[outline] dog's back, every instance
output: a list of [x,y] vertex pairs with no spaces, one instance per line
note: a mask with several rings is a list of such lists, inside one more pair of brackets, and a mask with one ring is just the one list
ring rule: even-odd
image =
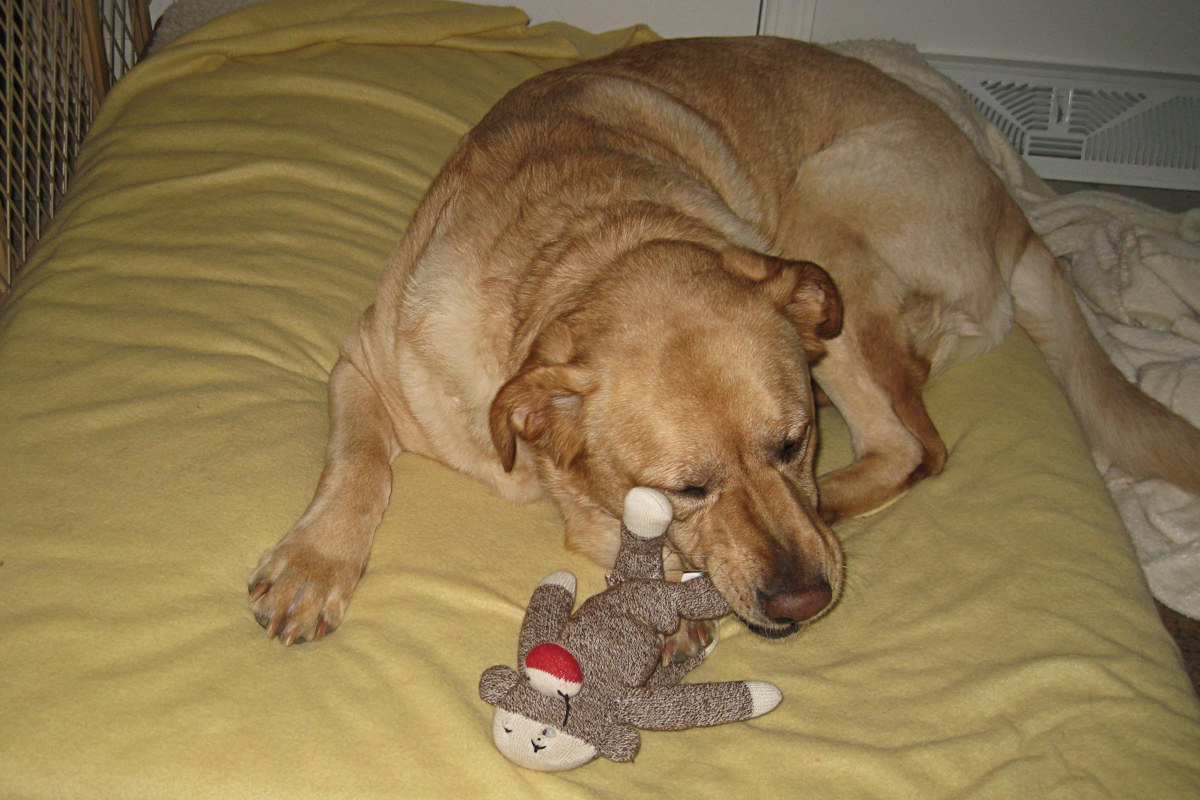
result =
[[[715,121],[747,180],[713,179],[730,205],[767,237],[772,252],[816,261],[829,270],[842,292],[851,326],[872,312],[906,318],[903,332],[922,372],[930,375],[997,345],[1012,318],[1033,337],[1063,387],[1092,445],[1136,477],[1160,477],[1200,495],[1200,432],[1126,381],[1095,342],[1053,257],[1032,231],[1000,182],[944,113],[868,65],[796,41],[761,38],[750,40],[700,40],[658,43],[615,55],[599,67],[604,73],[650,83]],[[853,264],[863,253],[845,242],[864,241],[871,255]],[[875,284],[856,298],[859,283]]]
[[[830,520],[865,511],[919,477],[940,472],[946,453],[919,399],[920,385],[930,376],[998,345],[1014,318],[1033,335],[1065,388],[1093,444],[1135,475],[1164,477],[1194,491],[1200,482],[1200,433],[1126,384],[1097,348],[1023,215],[966,138],[936,106],[869,65],[802,42],[758,37],[663,41],[538,76],[507,95],[464,140],[425,199],[389,275],[397,296],[377,306],[404,314],[383,320],[375,332],[409,331],[406,342],[437,341],[437,358],[446,375],[465,367],[451,389],[462,407],[477,412],[447,427],[475,429],[470,441],[484,442],[482,412],[503,381],[524,362],[546,322],[578,300],[578,287],[590,284],[610,253],[640,240],[675,234],[684,217],[699,222],[692,236],[704,246],[732,245],[822,264],[833,276],[847,308],[846,330],[814,374],[848,417],[894,415],[890,431],[870,442],[860,434],[860,452],[889,451],[887,467],[867,476],[861,466],[826,478],[824,505]],[[425,451],[512,494],[513,475],[496,470],[484,451]],[[877,400],[862,394],[862,373],[872,374]],[[678,212],[670,219],[653,219],[650,207]],[[482,348],[495,354],[490,364],[473,357]],[[642,221],[624,228],[619,220],[640,214]]]

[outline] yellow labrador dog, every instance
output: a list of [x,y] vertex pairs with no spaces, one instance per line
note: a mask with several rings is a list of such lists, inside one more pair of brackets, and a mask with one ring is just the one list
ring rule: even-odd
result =
[[[1135,475],[1159,475],[1200,493],[1200,433],[1125,382],[1092,339],[1053,258],[1002,185],[951,121],[929,102],[870,66],[794,40],[750,38],[664,41],[536,77],[508,94],[457,147],[426,196],[330,378],[331,430],[327,461],[312,503],[294,527],[265,554],[249,582],[252,609],[267,631],[287,643],[319,639],[338,625],[366,565],[375,529],[390,499],[392,458],[404,451],[426,455],[483,481],[501,495],[524,502],[548,493],[562,511],[568,544],[606,564],[615,556],[623,497],[635,485],[658,487],[673,498],[678,559],[708,571],[737,614],[759,635],[783,637],[829,610],[843,587],[843,554],[829,523],[873,508],[944,467],[947,451],[921,402],[927,377],[997,346],[1014,320],[1032,336],[1055,371],[1093,443]],[[854,463],[816,480],[813,379],[845,417],[852,433]]]

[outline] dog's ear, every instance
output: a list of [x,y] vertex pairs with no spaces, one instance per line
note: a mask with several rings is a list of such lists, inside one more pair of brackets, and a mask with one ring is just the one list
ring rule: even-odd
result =
[[490,407],[489,422],[491,437],[505,470],[511,471],[515,463],[518,437],[550,456],[560,466],[565,467],[582,453],[583,439],[578,427],[580,406],[589,386],[585,371],[575,365],[558,363],[550,364],[535,362],[527,365],[501,387]]
[[801,334],[805,349],[811,359],[819,356],[823,350],[819,340],[835,337],[840,331],[842,324],[842,305],[839,293],[832,279],[824,269],[811,262],[790,260],[762,254],[742,247],[732,246],[723,251],[725,266],[733,273],[750,280],[793,320]]

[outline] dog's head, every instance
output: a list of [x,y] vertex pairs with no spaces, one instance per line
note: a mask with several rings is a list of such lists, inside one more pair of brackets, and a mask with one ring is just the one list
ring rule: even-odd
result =
[[545,326],[525,365],[499,391],[490,410],[491,435],[505,467],[511,469],[520,449],[536,458],[545,486],[564,509],[572,542],[610,537],[610,531],[571,531],[572,521],[601,511],[616,524],[626,492],[634,486],[655,486],[670,496],[677,516],[670,538],[688,564],[706,570],[737,614],[759,635],[783,637],[829,609],[841,593],[843,562],[839,543],[819,515],[814,466],[817,427],[808,364],[821,354],[821,341],[839,333],[841,302],[830,277],[816,265],[770,257],[735,247],[721,252],[673,241],[644,245],[617,264],[567,312]]

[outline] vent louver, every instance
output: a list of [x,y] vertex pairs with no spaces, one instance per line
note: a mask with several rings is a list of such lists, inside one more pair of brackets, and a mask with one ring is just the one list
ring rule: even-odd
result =
[[1200,77],[1127,72],[931,55],[929,62],[960,85],[1042,178],[1179,189],[1200,190]]

